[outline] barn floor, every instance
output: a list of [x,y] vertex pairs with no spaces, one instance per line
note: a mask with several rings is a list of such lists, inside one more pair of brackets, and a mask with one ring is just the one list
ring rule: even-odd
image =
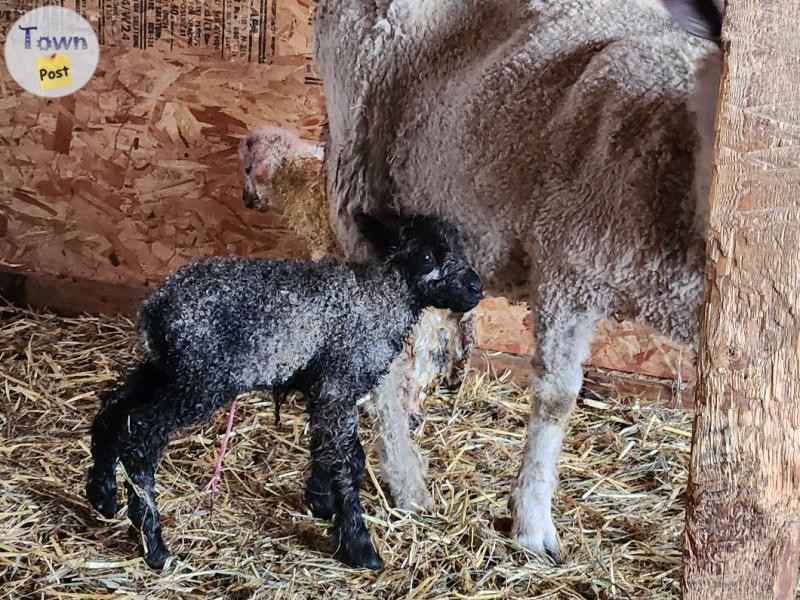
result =
[[171,443],[158,472],[159,496],[165,523],[165,538],[174,555],[163,574],[150,571],[139,558],[123,517],[106,522],[90,512],[82,494],[88,459],[88,424],[97,408],[97,391],[113,380],[119,366],[131,360],[132,324],[123,318],[66,318],[0,306],[0,598],[110,597],[114,594],[153,598],[412,598],[599,597],[668,598],[677,597],[691,414],[627,401],[581,400],[561,462],[562,483],[555,507],[566,560],[560,567],[541,563],[506,537],[510,522],[507,499],[521,454],[528,405],[520,391],[496,379],[478,378],[457,393],[443,391],[426,401],[426,418],[415,435],[431,459],[429,480],[438,505],[435,514],[417,516],[393,510],[381,488],[372,449],[373,429],[365,416],[362,431],[371,464],[363,497],[370,530],[387,567],[380,573],[349,570],[330,558],[324,523],[312,519],[302,502],[307,456],[302,407],[291,403],[284,408],[282,426],[275,426],[269,402],[254,396],[240,403],[220,487],[211,510],[208,493],[201,493],[212,472],[216,444],[224,428],[225,415]]

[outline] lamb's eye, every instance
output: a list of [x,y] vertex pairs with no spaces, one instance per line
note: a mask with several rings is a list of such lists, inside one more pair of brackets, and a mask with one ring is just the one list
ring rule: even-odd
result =
[[422,254],[421,259],[422,267],[426,270],[433,269],[436,265],[433,255],[430,251],[426,251]]

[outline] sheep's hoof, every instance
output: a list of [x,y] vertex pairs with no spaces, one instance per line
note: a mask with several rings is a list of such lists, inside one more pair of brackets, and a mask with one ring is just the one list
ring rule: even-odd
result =
[[335,508],[334,503],[334,497],[329,485],[327,486],[315,479],[309,478],[306,488],[305,501],[315,518],[326,520],[332,520]]
[[408,418],[409,424],[409,429],[411,432],[415,432],[421,424],[423,420],[423,415],[420,413],[411,411],[413,412],[409,412]]
[[355,568],[361,568],[373,570],[378,570],[382,568],[383,564],[382,559],[372,545],[368,537],[365,541],[359,542],[352,542],[348,544],[342,543],[336,554],[336,558],[350,567]]
[[427,469],[427,460],[415,449],[409,445],[407,452],[403,452],[401,448],[394,446],[389,454],[384,444],[380,443],[377,447],[384,478],[388,484],[395,506],[401,510],[429,512],[433,511],[435,507],[434,500],[426,485],[425,476]]
[[[433,496],[427,488],[425,480],[425,464],[419,460],[407,465],[405,470],[402,474],[395,472],[394,477],[389,480],[389,485],[395,505],[398,509],[416,512],[432,512],[435,507]],[[419,464],[417,469],[412,467]]]
[[92,507],[105,518],[110,519],[114,517],[117,511],[117,507],[116,494],[117,488],[115,480],[99,479],[90,474],[86,489],[86,496]]
[[548,559],[557,565],[563,563],[563,558],[561,552],[557,534],[555,527],[548,515],[548,519],[543,519],[535,525],[531,524],[527,527],[523,529],[519,522],[515,522],[512,531],[512,537],[522,546],[538,555],[546,560]]

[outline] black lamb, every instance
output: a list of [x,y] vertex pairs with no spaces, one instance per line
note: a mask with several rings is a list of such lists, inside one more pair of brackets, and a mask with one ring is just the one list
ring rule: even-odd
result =
[[238,394],[260,388],[279,396],[293,389],[303,393],[310,416],[312,464],[305,499],[315,517],[331,519],[337,558],[351,566],[377,569],[382,565],[362,519],[358,489],[363,477],[365,456],[358,437],[356,400],[374,389],[399,351],[422,310],[430,305],[462,312],[472,309],[481,298],[481,280],[467,262],[459,234],[449,223],[433,218],[371,217],[360,212],[356,217],[359,227],[384,261],[371,265],[340,264],[333,261],[276,261],[236,257],[203,259],[181,268],[156,289],[139,311],[138,330],[143,359],[122,384],[107,396],[92,426],[92,464],[86,494],[93,507],[109,519],[116,513],[116,461],[121,460],[127,475],[128,515],[142,543],[145,561],[153,568],[162,568],[168,556],[154,493],[155,470],[160,456],[174,431],[208,418],[215,410],[233,401]]

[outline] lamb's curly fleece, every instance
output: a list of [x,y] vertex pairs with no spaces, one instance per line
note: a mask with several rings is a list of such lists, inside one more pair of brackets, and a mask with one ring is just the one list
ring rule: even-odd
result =
[[[695,342],[703,288],[705,212],[696,209],[708,188],[711,123],[697,123],[701,111],[690,112],[701,87],[713,101],[720,57],[714,45],[688,36],[651,0],[458,0],[320,0],[315,19],[316,63],[323,77],[330,129],[326,157],[331,219],[348,257],[363,257],[370,252],[349,217],[355,208],[377,208],[390,203],[395,210],[448,217],[467,236],[469,256],[490,291],[529,302],[538,320],[538,356],[532,384],[533,406],[524,461],[513,496],[515,515],[513,533],[520,543],[534,550],[560,556],[550,512],[560,444],[582,377],[581,366],[599,317],[613,315],[645,321],[685,344]],[[695,68],[702,60],[711,64],[705,83],[695,81]]]

